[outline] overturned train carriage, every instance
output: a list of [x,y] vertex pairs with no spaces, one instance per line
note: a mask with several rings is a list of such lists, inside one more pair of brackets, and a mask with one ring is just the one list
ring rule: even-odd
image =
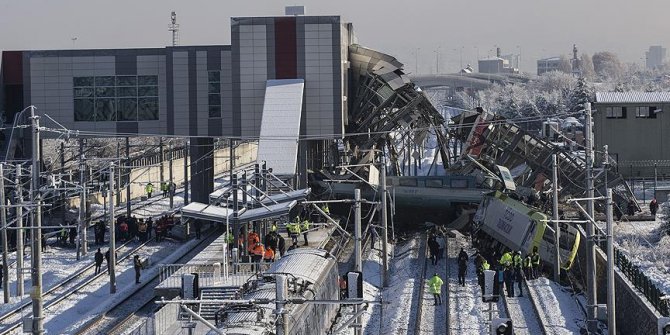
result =
[[[288,299],[299,298],[310,300],[339,300],[338,272],[336,259],[325,250],[312,248],[299,248],[288,252],[285,256],[273,263],[269,270],[245,284],[242,290],[241,299],[245,300],[264,299],[273,300],[277,297],[275,275],[281,274],[286,276],[288,280]],[[284,307],[286,315],[282,318],[276,315],[276,306],[274,301],[266,304],[228,304],[217,313],[217,326],[227,334],[265,335],[276,334],[277,327],[283,318],[288,324],[288,335],[301,335],[325,333],[336,317],[338,305],[334,304],[289,304]]]
[[[479,248],[485,248],[489,251],[503,251],[497,249],[508,249],[512,251],[520,250],[523,256],[530,254],[535,246],[537,247],[542,261],[548,265],[553,265],[555,261],[554,251],[555,241],[554,232],[550,227],[549,218],[546,214],[527,206],[523,203],[497,191],[484,196],[474,219],[481,244]],[[560,223],[560,232],[559,250],[562,268],[568,270],[572,267],[578,250],[580,239],[577,229],[564,223]]]

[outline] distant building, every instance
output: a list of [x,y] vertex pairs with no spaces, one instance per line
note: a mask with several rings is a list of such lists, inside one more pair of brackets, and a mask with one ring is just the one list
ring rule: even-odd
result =
[[661,46],[650,46],[648,51],[645,52],[646,64],[647,69],[653,69],[661,67],[664,64],[666,56],[666,49]]
[[520,67],[520,55],[516,54],[509,54],[505,55],[501,55],[500,57],[508,61],[509,66],[512,68],[519,69]]
[[518,58],[516,61],[516,66],[513,65],[512,59],[514,55],[501,56],[501,49],[497,47],[496,52],[496,56],[478,60],[478,72],[481,73],[495,74],[500,73],[518,73]]
[[561,58],[559,57],[552,57],[548,58],[542,59],[537,60],[537,74],[538,76],[548,72],[555,71],[560,71]]
[[614,157],[618,165],[619,172],[628,177],[654,177],[654,164],[657,168],[659,177],[670,173],[670,122],[670,92],[597,92],[596,96],[594,122],[595,148],[602,149],[603,145],[608,145],[609,154]]

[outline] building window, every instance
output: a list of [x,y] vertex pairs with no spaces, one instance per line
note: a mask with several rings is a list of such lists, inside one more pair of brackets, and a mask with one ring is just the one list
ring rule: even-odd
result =
[[107,121],[142,121],[159,119],[158,92],[158,76],[120,76],[78,77],[73,77],[74,121],[102,122]]
[[656,118],[656,113],[655,111],[659,109],[655,106],[640,106],[636,108],[636,118]]
[[627,111],[627,107],[606,107],[606,118],[614,118],[625,119],[626,117]]
[[221,118],[221,88],[220,71],[208,71],[208,110],[210,118]]

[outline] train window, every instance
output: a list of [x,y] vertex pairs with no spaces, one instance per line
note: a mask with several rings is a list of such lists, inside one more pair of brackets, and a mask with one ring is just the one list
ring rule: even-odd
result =
[[399,180],[399,184],[400,186],[404,186],[417,187],[418,184],[417,179],[418,178],[400,178]]
[[443,186],[443,180],[441,179],[434,179],[430,178],[432,179],[426,179],[425,182],[425,186],[429,188],[442,188]]
[[466,179],[451,179],[450,183],[450,187],[453,188],[467,188],[468,186],[468,180]]

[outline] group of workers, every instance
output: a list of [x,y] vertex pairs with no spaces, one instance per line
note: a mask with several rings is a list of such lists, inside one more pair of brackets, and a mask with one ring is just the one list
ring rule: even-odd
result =
[[[160,185],[160,187],[162,194],[163,199],[169,195],[174,195],[176,188],[176,184],[173,182],[163,182]],[[145,185],[145,191],[147,194],[147,198],[151,198],[154,191],[154,185],[150,182]]]
[[[504,252],[498,262],[497,273],[499,283],[505,286],[508,297],[515,297],[514,283],[516,282],[519,292],[519,296],[523,296],[522,288],[522,284],[524,277],[530,280],[537,279],[539,275],[540,259],[539,253],[537,247],[533,247],[533,251],[529,254],[523,257],[520,250],[515,252],[508,251]],[[477,266],[477,273],[480,286],[483,288],[484,282],[484,271],[492,269],[487,260],[479,253],[475,259]],[[460,281],[460,256],[459,258],[459,283]],[[462,254],[464,252],[461,248]]]
[[[261,241],[259,233],[254,230],[252,225],[246,226],[246,239],[245,236],[245,227],[241,227],[239,232],[237,244],[238,250],[241,256],[244,249],[253,263],[272,262],[291,250],[298,248],[298,240],[301,233],[303,236],[304,242],[303,246],[309,246],[308,234],[311,227],[310,216],[306,205],[297,216],[291,221],[285,224],[288,235],[292,239],[292,243],[287,249],[284,237],[278,232],[278,221],[272,222],[268,228],[268,232]],[[229,248],[232,249],[232,243],[234,240],[234,236],[232,232],[226,232]],[[329,212],[327,204],[321,208],[328,216]],[[258,265],[256,268],[261,269]]]

